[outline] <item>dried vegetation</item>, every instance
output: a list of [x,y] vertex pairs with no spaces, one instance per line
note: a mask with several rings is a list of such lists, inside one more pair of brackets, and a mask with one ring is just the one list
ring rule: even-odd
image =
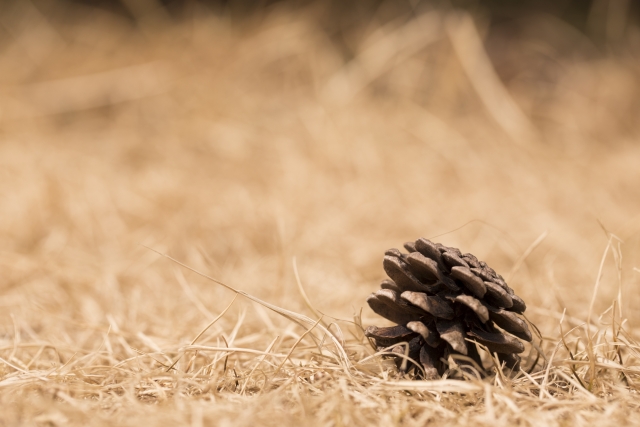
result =
[[[159,10],[131,9],[133,21],[97,8],[24,1],[2,6],[0,55],[0,425],[303,425],[316,426],[423,425],[630,425],[638,422],[640,291],[640,130],[637,119],[640,96],[640,31],[619,13],[589,21],[601,37],[599,42],[548,16],[532,16],[513,27],[488,24],[482,16],[425,7],[410,16],[387,17],[383,6],[365,22],[336,34],[320,26],[321,3],[297,10],[275,7],[240,21],[195,5],[176,20]],[[512,375],[495,371],[485,379],[417,381],[397,373],[393,362],[376,355],[361,328],[383,323],[364,303],[383,277],[383,251],[422,236],[469,252],[488,262],[527,303],[527,316],[542,332],[522,353],[524,370]]]

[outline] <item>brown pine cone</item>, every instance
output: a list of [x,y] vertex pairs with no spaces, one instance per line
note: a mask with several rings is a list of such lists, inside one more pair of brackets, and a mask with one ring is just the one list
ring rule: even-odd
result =
[[[368,327],[365,332],[366,336],[374,340],[378,350],[386,350],[404,356],[408,344],[408,357],[420,364],[422,369],[417,369],[418,377],[429,379],[439,378],[443,375],[449,355],[463,355],[477,363],[479,367],[484,368],[475,344],[471,340],[483,345],[498,357],[507,367],[517,371],[520,365],[520,353],[524,352],[524,345],[519,339],[531,341],[532,337],[527,324],[516,314],[522,314],[526,308],[524,301],[514,293],[501,276],[491,268],[471,254],[463,254],[456,248],[452,248],[422,238],[404,245],[409,254],[405,254],[396,249],[390,249],[385,254],[383,266],[389,278],[383,281],[380,290],[370,295],[367,301],[373,311],[398,325],[390,327]],[[404,357],[397,357],[397,364],[409,371],[416,367],[412,362],[402,364]],[[465,365],[463,357],[457,360],[458,364]]]

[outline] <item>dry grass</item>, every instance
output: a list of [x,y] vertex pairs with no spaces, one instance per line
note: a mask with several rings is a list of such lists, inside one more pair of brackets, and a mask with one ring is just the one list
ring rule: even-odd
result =
[[[483,45],[484,24],[440,9],[422,12],[417,18],[367,23],[344,40],[356,56],[347,59],[314,20],[318,7],[295,12],[277,9],[239,24],[195,8],[183,23],[168,23],[162,14],[138,16],[138,29],[108,13],[86,8],[43,12],[20,1],[1,21],[5,32],[0,55],[0,425],[386,425],[628,425],[638,423],[640,292],[640,128],[636,122],[640,89],[639,30],[630,26],[616,48],[594,47],[588,39],[549,17],[523,21],[518,34],[492,32]],[[472,252],[495,268],[528,303],[527,317],[541,329],[544,359],[532,367],[535,349],[524,366],[530,371],[469,381],[414,382],[399,377],[389,362],[374,354],[357,325],[382,323],[363,303],[382,277],[382,252],[421,235]],[[234,292],[153,251],[166,254],[245,293],[235,299]],[[307,307],[298,279],[313,308]]]

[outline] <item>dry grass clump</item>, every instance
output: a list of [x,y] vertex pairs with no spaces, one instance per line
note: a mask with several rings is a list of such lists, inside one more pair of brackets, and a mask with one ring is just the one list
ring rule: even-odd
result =
[[[640,266],[640,176],[637,113],[640,85],[637,51],[640,31],[629,23],[614,49],[596,45],[561,22],[542,16],[523,21],[517,34],[456,11],[427,9],[389,21],[382,12],[337,38],[316,23],[322,4],[295,11],[275,7],[240,22],[193,5],[178,22],[160,12],[133,8],[133,21],[87,6],[64,9],[45,3],[16,2],[0,14],[6,36],[0,47],[0,405],[1,425],[376,425],[630,425],[638,422]],[[415,381],[396,372],[393,362],[374,353],[361,328],[381,322],[363,303],[384,276],[381,263],[384,250],[421,236],[475,254],[497,270],[527,303],[527,317],[541,332],[523,354],[523,370],[509,375],[496,370],[486,379]]]

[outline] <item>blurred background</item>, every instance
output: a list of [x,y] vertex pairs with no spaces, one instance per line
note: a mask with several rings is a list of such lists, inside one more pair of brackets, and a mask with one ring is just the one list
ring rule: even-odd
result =
[[[7,340],[23,327],[22,336],[87,346],[98,338],[81,324],[130,330],[138,349],[148,345],[138,334],[155,337],[161,343],[183,342],[230,301],[229,293],[161,258],[145,246],[167,253],[193,267],[280,306],[305,311],[294,280],[294,256],[302,283],[317,308],[335,317],[350,318],[384,277],[381,262],[385,250],[422,236],[472,252],[499,271],[530,306],[529,317],[552,334],[563,311],[577,319],[585,319],[605,253],[594,313],[599,314],[617,299],[631,328],[637,327],[640,278],[640,4],[625,0],[505,1],[174,1],[138,0],[104,1],[25,0],[0,2],[0,296],[0,323]],[[266,319],[247,320],[239,334],[263,330]],[[379,321],[365,306],[365,324]],[[233,318],[219,328],[233,328]]]

